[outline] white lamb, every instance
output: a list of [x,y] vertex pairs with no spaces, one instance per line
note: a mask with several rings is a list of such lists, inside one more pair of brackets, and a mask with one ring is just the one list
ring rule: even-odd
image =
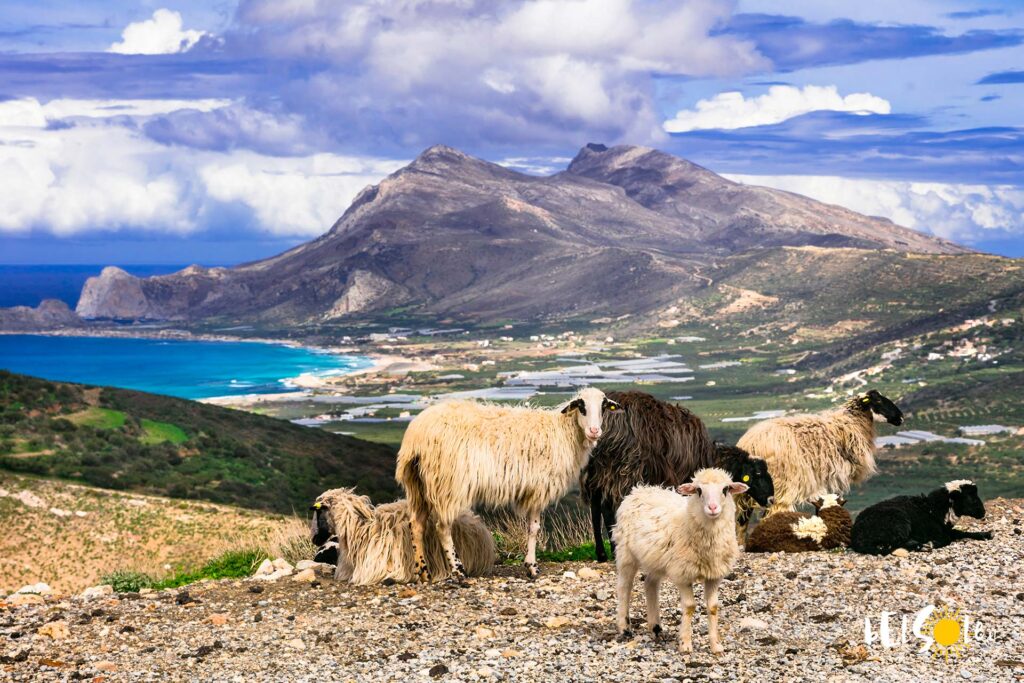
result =
[[633,582],[638,571],[644,573],[648,625],[656,637],[661,634],[659,598],[659,585],[664,578],[672,581],[681,593],[683,618],[679,640],[679,651],[686,653],[692,652],[692,619],[695,609],[693,583],[703,581],[708,612],[710,649],[715,655],[723,652],[718,633],[718,584],[732,569],[740,553],[733,525],[735,508],[732,496],[747,492],[748,485],[732,482],[729,473],[719,468],[707,468],[695,472],[693,481],[672,489],[650,486],[638,486],[621,502],[613,535],[616,545],[618,584],[617,589],[619,634],[630,637],[628,614]]

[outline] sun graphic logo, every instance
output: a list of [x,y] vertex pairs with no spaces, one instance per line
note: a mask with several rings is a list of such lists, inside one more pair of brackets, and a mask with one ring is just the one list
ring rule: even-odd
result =
[[941,657],[947,661],[962,656],[973,643],[988,640],[988,635],[982,632],[981,625],[955,607],[928,605],[912,615],[884,611],[879,614],[877,621],[868,615],[864,619],[864,642],[868,648],[876,644],[888,649],[908,646],[914,638],[921,643],[918,653],[923,654],[930,651],[933,657]]
[[947,662],[952,657],[960,657],[970,647],[968,617],[961,614],[959,609],[953,609],[944,605],[937,608],[921,610],[929,613],[925,615],[919,632],[926,637],[925,647],[921,650],[930,649],[934,657],[942,656]]

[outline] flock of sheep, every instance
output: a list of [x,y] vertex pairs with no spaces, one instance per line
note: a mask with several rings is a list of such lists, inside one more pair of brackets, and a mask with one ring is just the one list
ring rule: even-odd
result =
[[[527,519],[528,539],[524,563],[529,577],[537,577],[536,547],[542,511],[566,495],[577,481],[592,514],[597,560],[606,562],[603,528],[609,531],[617,568],[618,631],[629,637],[629,602],[636,574],[643,573],[649,629],[660,635],[659,585],[666,578],[677,586],[683,599],[679,650],[692,651],[693,584],[703,581],[711,652],[723,652],[718,632],[718,584],[731,571],[744,544],[746,552],[801,552],[850,547],[857,552],[881,555],[898,548],[942,547],[958,539],[990,539],[992,533],[955,530],[957,516],[985,517],[984,506],[972,481],[952,481],[925,495],[895,497],[865,509],[853,524],[840,496],[875,473],[875,418],[902,425],[904,415],[892,401],[873,390],[853,397],[840,407],[820,413],[780,417],[757,423],[733,446],[713,443],[703,422],[690,411],[641,392],[609,392],[587,387],[557,409],[518,407],[462,400],[443,401],[427,408],[409,423],[398,456],[396,478],[406,492],[406,500],[376,507],[350,489],[333,489],[316,500],[311,527],[318,560],[337,564],[336,578],[361,583],[455,580],[487,573],[495,562],[495,541],[473,508],[513,508]],[[765,516],[751,533],[748,528],[754,510],[762,507]],[[816,513],[797,512],[796,506],[813,503]]]

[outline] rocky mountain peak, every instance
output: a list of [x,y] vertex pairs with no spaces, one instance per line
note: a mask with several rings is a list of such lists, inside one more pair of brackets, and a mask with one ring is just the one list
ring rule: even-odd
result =
[[[790,193],[732,182],[698,165],[648,147],[589,143],[580,150],[566,171],[542,178],[517,172],[444,145],[430,146],[407,166],[361,192],[327,234],[275,257],[232,269],[214,270],[192,267],[175,274],[141,279],[113,266],[86,282],[76,311],[84,318],[188,320],[231,319],[292,323],[374,313],[405,305],[419,314],[490,320],[502,317],[547,318],[648,311],[692,293],[708,279],[690,275],[703,264],[758,249],[791,246],[852,247],[926,253],[959,253],[967,250],[937,238]],[[602,273],[604,288],[594,289],[594,272]]]

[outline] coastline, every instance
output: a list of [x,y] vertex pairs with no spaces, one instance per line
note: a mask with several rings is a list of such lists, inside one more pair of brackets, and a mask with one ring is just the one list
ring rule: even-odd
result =
[[349,378],[377,374],[400,373],[434,370],[438,368],[430,363],[391,353],[387,354],[362,352],[359,355],[370,360],[370,365],[340,373],[323,376],[313,375],[302,375],[297,378],[289,378],[282,381],[296,387],[296,391],[273,393],[258,393],[218,396],[196,399],[202,402],[220,406],[242,408],[257,403],[300,400],[312,396],[314,392],[331,396],[340,396],[346,393],[329,381],[333,378],[339,377]]
[[317,353],[366,359],[369,363],[361,367],[328,370],[321,374],[307,373],[283,377],[279,380],[284,387],[295,388],[295,390],[260,394],[232,394],[192,399],[218,405],[235,405],[270,400],[293,400],[308,396],[315,390],[329,390],[333,388],[329,380],[334,377],[344,377],[364,375],[382,372],[397,365],[430,366],[396,354],[382,354],[365,351],[355,346],[320,346],[297,341],[257,337],[239,337],[222,334],[195,333],[175,328],[152,330],[84,329],[69,328],[60,330],[28,331],[0,330],[0,336],[28,336],[86,338],[144,339],[166,341],[225,343],[240,342],[275,345]]

